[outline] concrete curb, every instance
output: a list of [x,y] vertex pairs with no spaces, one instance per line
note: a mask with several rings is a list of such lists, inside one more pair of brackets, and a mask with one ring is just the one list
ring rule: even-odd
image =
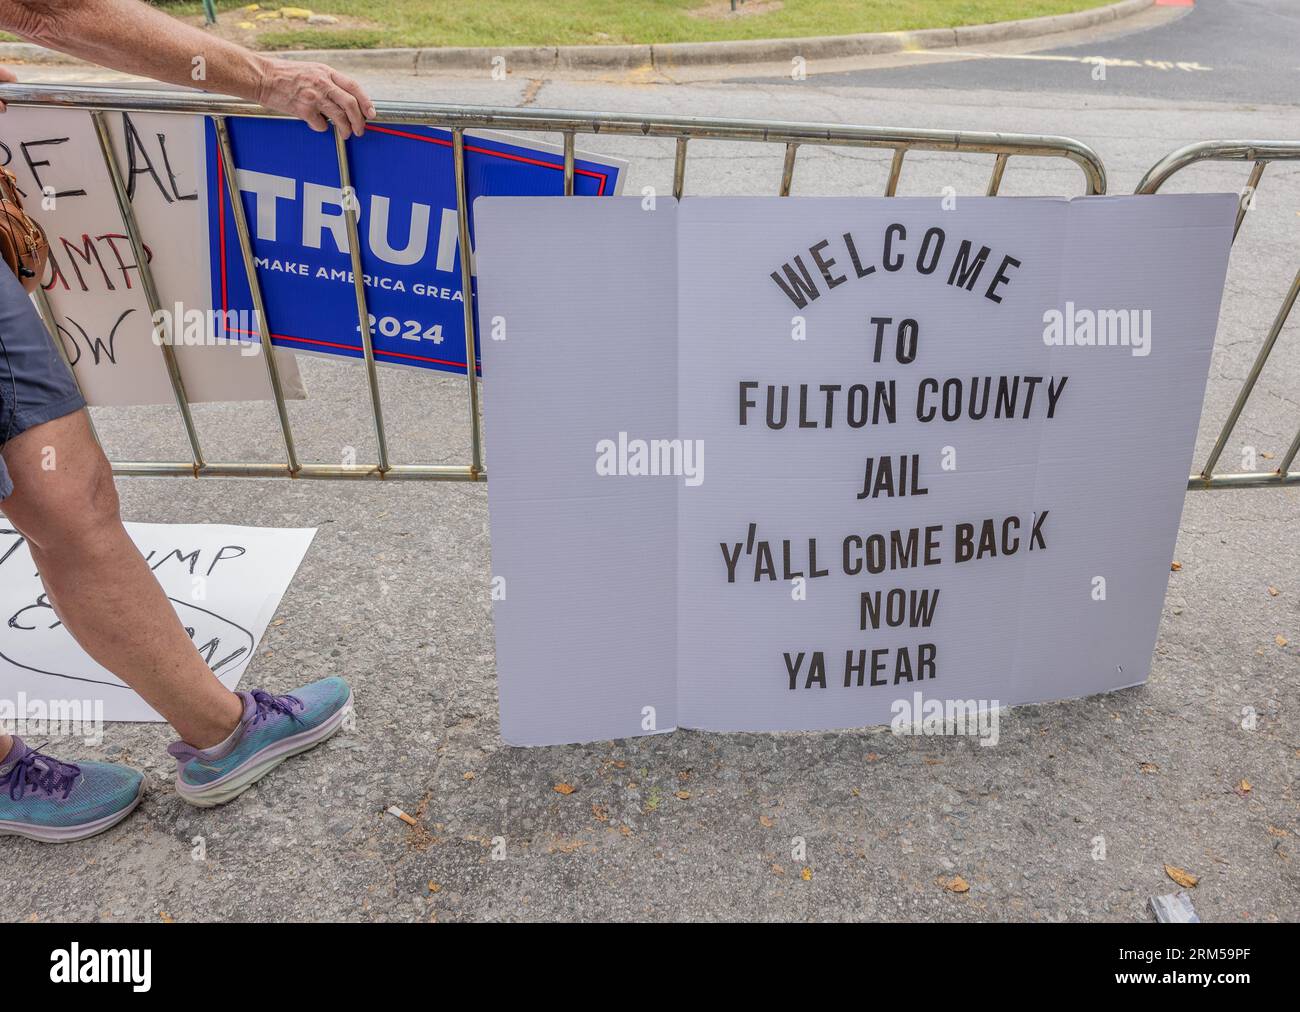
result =
[[[499,65],[509,72],[671,70],[676,67],[726,66],[736,64],[788,63],[799,57],[808,62],[925,49],[950,48],[1036,38],[1121,20],[1150,8],[1155,0],[1125,0],[1080,12],[973,26],[839,36],[642,45],[534,47],[467,47],[281,51],[277,55],[291,59],[323,62],[342,70],[360,71],[392,70],[416,74],[471,70],[489,73]],[[79,64],[83,61],[28,43],[0,43],[0,62]]]

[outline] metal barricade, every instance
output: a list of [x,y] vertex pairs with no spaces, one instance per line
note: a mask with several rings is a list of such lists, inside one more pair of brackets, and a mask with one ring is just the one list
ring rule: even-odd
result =
[[[1298,268],[1232,407],[1200,472],[1189,476],[1188,489],[1214,489],[1256,487],[1277,487],[1300,483],[1300,470],[1291,470],[1300,450],[1300,428],[1284,454],[1277,469],[1270,472],[1223,473],[1215,470],[1227,442],[1239,419],[1274,348],[1300,293],[1300,272]],[[1266,167],[1271,161],[1300,161],[1300,142],[1278,142],[1227,140],[1199,142],[1173,151],[1150,168],[1136,188],[1136,194],[1154,194],[1171,177],[1188,166],[1204,161],[1253,162],[1237,213],[1233,237],[1234,244]]]
[[[799,148],[813,146],[886,149],[894,152],[884,193],[894,197],[908,151],[988,154],[994,157],[985,195],[997,195],[1011,156],[1062,158],[1077,164],[1084,177],[1084,194],[1105,194],[1106,180],[1102,160],[1086,145],[1062,136],[885,128],[825,123],[782,122],[468,106],[409,102],[378,102],[375,121],[441,128],[451,131],[460,250],[470,250],[465,167],[465,131],[479,129],[558,134],[563,138],[563,193],[573,195],[577,138],[585,134],[674,139],[673,197],[683,196],[689,142],[706,139],[784,146],[784,159],[777,194],[789,197]],[[177,407],[192,451],[190,462],[114,462],[115,475],[345,479],[485,480],[478,382],[472,351],[466,357],[467,407],[470,433],[469,462],[463,465],[400,464],[390,461],[375,358],[370,338],[355,205],[344,207],[366,374],[378,450],[375,464],[338,465],[304,462],[299,459],[274,354],[264,354],[284,446],[285,464],[206,461],[173,348],[161,344]],[[85,109],[93,120],[151,313],[156,313],[163,303],[154,280],[120,166],[116,162],[105,117],[111,113],[166,113],[203,116],[213,120],[228,200],[232,206],[242,259],[248,276],[263,348],[269,348],[271,328],[259,288],[244,207],[236,188],[235,159],[226,122],[227,116],[284,118],[252,103],[207,94],[131,89],[21,85],[0,85],[0,99],[11,105]],[[345,139],[336,133],[336,152],[341,189],[349,186],[351,174]],[[471,298],[464,299],[467,348],[475,348],[475,325]],[[461,291],[471,291],[471,257],[461,255]],[[42,292],[41,309],[53,334],[53,318]]]

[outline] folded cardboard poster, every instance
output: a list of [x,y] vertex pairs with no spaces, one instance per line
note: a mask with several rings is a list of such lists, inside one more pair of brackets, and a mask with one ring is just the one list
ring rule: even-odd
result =
[[[26,210],[43,226],[51,245],[50,262],[42,282],[53,314],[53,325],[82,390],[91,405],[173,404],[175,398],[162,351],[154,339],[154,321],[90,112],[73,109],[13,107],[0,119],[0,161],[16,175]],[[232,339],[215,345],[207,276],[208,252],[200,237],[209,229],[203,145],[204,118],[171,114],[114,113],[105,121],[148,255],[163,309],[174,317],[176,357],[190,402],[259,400],[272,398],[266,367],[247,335],[225,334]],[[285,395],[292,400],[307,396],[292,352],[281,350],[276,354]]]
[[604,200],[484,198],[477,207],[497,661],[503,738],[520,746],[611,739],[683,728],[759,731],[840,728],[890,723],[904,706],[971,701],[988,708],[1098,693],[1147,679],[1217,322],[1236,206],[1234,194],[1070,199],[930,198]]

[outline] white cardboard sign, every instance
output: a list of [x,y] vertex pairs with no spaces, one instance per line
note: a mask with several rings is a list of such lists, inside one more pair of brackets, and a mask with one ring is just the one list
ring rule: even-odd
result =
[[[167,594],[203,658],[228,688],[236,688],[315,534],[315,529],[278,529],[215,525],[130,524],[125,525]],[[73,700],[101,704],[103,720],[156,721],[163,719],[124,683],[87,656],[52,611],[24,538],[0,524],[0,701],[35,700],[44,701]],[[93,704],[83,712],[96,712]]]
[[[1073,199],[962,198],[949,210],[937,199],[689,198],[682,202],[481,199],[476,209],[482,318],[501,322],[483,345],[497,657],[503,738],[521,746],[618,738],[684,727],[749,731],[842,728],[892,722],[903,708],[972,700],[982,708],[1080,696],[1141,683],[1148,675],[1209,364],[1236,208],[1234,194]],[[569,267],[584,262],[581,286]]]
[[[51,245],[51,264],[43,280],[62,344],[88,402],[94,405],[171,404],[174,398],[161,348],[154,342],[150,310],[90,114],[83,110],[15,107],[0,115],[0,158],[17,177],[26,209],[45,229]],[[211,302],[208,286],[208,230],[202,118],[195,116],[111,113],[107,119],[118,163],[122,168],[163,308],[207,309]],[[273,397],[258,344],[178,344],[174,347],[188,397],[191,402],[261,400]],[[277,357],[286,397],[299,400],[306,395],[292,352],[279,350]]]

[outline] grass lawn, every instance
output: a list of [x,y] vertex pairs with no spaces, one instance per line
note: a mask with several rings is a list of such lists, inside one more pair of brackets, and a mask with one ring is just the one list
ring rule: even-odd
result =
[[[549,45],[649,43],[831,35],[965,25],[1070,12],[1104,5],[1113,0],[747,0],[733,16],[728,0],[394,0],[290,0],[319,14],[337,16],[339,24],[313,27],[300,20],[254,20],[257,14],[241,11],[242,2],[218,2],[224,34],[260,48],[327,48]],[[189,1],[159,5],[190,21],[202,13],[200,3]],[[279,2],[262,3],[258,14],[276,10]]]

